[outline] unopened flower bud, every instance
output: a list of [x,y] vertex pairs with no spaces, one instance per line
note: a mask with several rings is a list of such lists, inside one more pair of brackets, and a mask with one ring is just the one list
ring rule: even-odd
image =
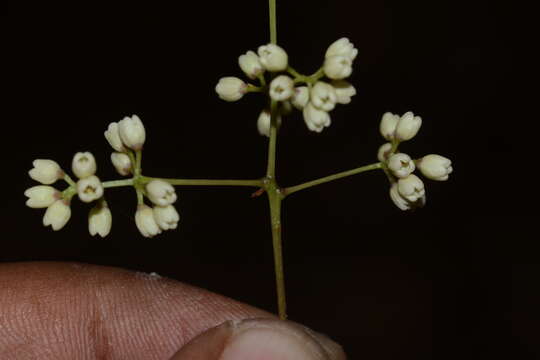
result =
[[386,143],[382,145],[379,148],[378,152],[377,157],[380,162],[385,162],[387,161],[390,154],[390,152],[392,148],[392,144],[390,143]]
[[328,112],[334,109],[336,103],[337,97],[334,87],[327,83],[322,81],[317,81],[311,90],[310,96],[311,102],[315,107],[321,110]]
[[136,115],[132,115],[132,117],[126,117],[119,122],[118,125],[119,134],[122,141],[125,146],[134,150],[141,150],[144,144],[146,135],[144,126],[140,118]]
[[323,67],[324,72],[327,77],[334,80],[344,79],[350,76],[352,72],[352,60],[345,56],[341,56],[333,56],[326,58]]
[[310,102],[305,106],[303,110],[303,114],[304,120],[309,130],[314,131],[320,133],[324,128],[330,126],[331,122],[330,115],[325,111],[318,109]]
[[77,193],[81,201],[86,202],[91,202],[97,200],[103,196],[104,190],[101,182],[97,176],[94,175],[81,179],[77,182]]
[[265,70],[259,60],[259,56],[253,51],[249,51],[245,54],[240,56],[238,60],[239,65],[243,72],[251,79],[257,78],[260,74],[264,73]]
[[132,164],[130,158],[127,154],[118,152],[114,152],[112,153],[111,154],[111,161],[117,172],[121,175],[126,176],[130,174],[131,174],[131,170]]
[[402,153],[398,153],[392,155],[388,160],[388,168],[392,171],[393,175],[399,178],[404,178],[408,176],[415,170],[415,166],[414,162],[409,155]]
[[404,141],[412,139],[416,135],[420,128],[422,123],[422,119],[418,116],[414,116],[413,112],[406,112],[400,119],[397,125],[395,133],[396,138],[400,141]]
[[294,84],[292,79],[288,76],[284,75],[280,75],[271,81],[270,86],[269,94],[272,99],[278,101],[284,101],[289,99],[293,94],[294,88]]
[[33,161],[33,168],[29,172],[29,176],[34,180],[46,185],[49,185],[64,177],[64,173],[60,167],[55,161],[46,159],[38,159]]
[[40,185],[29,188],[23,194],[28,197],[26,204],[28,207],[35,208],[44,208],[48,207],[61,198],[61,193],[56,189],[50,186],[43,185]]
[[358,51],[354,46],[349,40],[349,39],[344,37],[337,40],[329,46],[325,54],[325,58],[336,56],[344,56],[348,58],[352,61],[356,58]]
[[383,114],[380,124],[380,133],[385,139],[390,141],[394,139],[396,128],[401,116],[393,114],[389,112]]
[[54,202],[53,204],[48,207],[43,218],[43,226],[51,226],[54,231],[59,230],[65,226],[69,220],[71,216],[71,210],[68,201],[60,199]]
[[97,166],[96,161],[92,153],[88,152],[79,152],[74,155],[72,162],[72,171],[78,178],[82,179],[90,176],[95,174]]
[[413,203],[418,201],[425,196],[425,189],[422,180],[415,175],[411,174],[406,177],[398,180],[398,190],[400,195],[408,201]]
[[[270,136],[271,120],[271,114],[269,110],[268,109],[264,109],[260,114],[257,121],[257,127],[259,134],[268,137]],[[277,115],[277,127],[281,126],[281,120],[282,122],[281,116]]]
[[103,238],[107,236],[110,233],[112,225],[112,215],[110,210],[104,201],[102,203],[97,205],[90,211],[88,219],[88,225],[89,233],[94,237],[97,233]]
[[336,102],[342,104],[350,104],[352,96],[356,95],[356,90],[352,84],[344,80],[335,80],[330,83],[335,88],[336,98]]
[[418,167],[422,174],[426,177],[433,180],[443,181],[447,180],[449,175],[453,170],[451,160],[442,156],[435,154],[431,154],[423,157],[418,163]]
[[215,88],[215,90],[219,97],[223,100],[231,102],[237,101],[243,97],[247,90],[247,84],[239,78],[235,77],[222,77],[219,81]]
[[144,237],[152,237],[162,232],[156,221],[154,217],[153,209],[146,205],[143,204],[139,205],[135,215],[135,219],[136,225],[138,229]]
[[259,61],[268,71],[275,72],[282,71],[286,69],[288,65],[288,56],[284,49],[279,46],[275,44],[267,44],[258,48]]
[[123,152],[127,151],[120,137],[118,125],[119,124],[115,122],[111,122],[108,127],[108,128],[104,133],[104,135],[106,139],[113,149],[119,152]]
[[398,191],[398,184],[394,182],[390,188],[390,197],[391,199],[398,208],[404,211],[409,210],[411,209],[412,205],[409,201],[402,197]]
[[179,219],[179,215],[173,205],[163,206],[156,206],[153,208],[154,218],[158,226],[163,230],[176,229]]
[[161,206],[166,206],[172,204],[177,200],[177,196],[174,188],[171,184],[167,182],[162,180],[157,179],[151,181],[146,185],[147,195],[150,200],[156,205]]
[[292,98],[292,104],[299,110],[303,110],[303,109],[307,104],[309,100],[309,90],[307,86],[303,86],[299,87],[295,87],[293,95]]

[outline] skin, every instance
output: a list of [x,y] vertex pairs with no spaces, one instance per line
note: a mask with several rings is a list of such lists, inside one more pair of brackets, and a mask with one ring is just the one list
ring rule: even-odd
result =
[[[246,358],[254,360],[289,359],[346,359],[341,347],[327,338],[293,322],[277,320],[274,315],[213,293],[172,280],[116,268],[74,263],[33,262],[0,264],[0,352],[2,360],[51,359],[132,359],[188,359],[195,360],[240,358],[239,354],[248,354]],[[292,356],[279,357],[276,348]]]

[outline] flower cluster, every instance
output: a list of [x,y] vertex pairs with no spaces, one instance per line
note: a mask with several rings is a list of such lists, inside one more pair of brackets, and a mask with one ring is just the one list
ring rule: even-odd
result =
[[[88,220],[88,228],[91,235],[107,236],[110,232],[112,224],[112,216],[104,197],[105,184],[96,175],[97,166],[94,156],[89,152],[77,152],[73,158],[72,163],[72,172],[78,179],[75,183],[54,160],[44,159],[38,159],[33,162],[33,167],[29,172],[30,178],[43,184],[26,189],[25,194],[28,198],[26,205],[32,208],[47,208],[42,223],[56,231],[62,229],[67,223],[71,216],[71,200],[76,194],[80,200],[87,203],[96,202],[95,206],[90,210]],[[179,216],[172,204],[176,201],[177,197],[172,185],[162,180],[153,180],[146,183],[140,181],[142,177],[140,166],[135,160],[138,153],[142,151],[146,136],[144,125],[138,116],[125,117],[119,122],[110,123],[104,134],[106,139],[115,151],[111,155],[111,161],[119,174],[125,176],[133,174],[133,178],[128,183],[136,188],[139,200],[139,204],[135,217],[137,227],[142,234],[147,237],[154,236],[164,230],[175,229],[179,220]],[[62,192],[49,185],[59,180],[64,180],[69,186]],[[155,206],[151,208],[143,203],[145,194]]]
[[[270,99],[280,104],[279,111],[276,115],[278,127],[281,122],[281,115],[288,113],[293,106],[303,112],[303,118],[308,129],[315,132],[320,132],[331,124],[329,112],[333,110],[337,104],[348,104],[356,93],[355,87],[344,79],[350,76],[352,72],[352,63],[358,52],[352,43],[346,38],[341,38],[330,45],[325,54],[325,59],[322,68],[311,76],[305,76],[298,73],[288,65],[288,56],[285,50],[276,44],[269,44],[259,47],[257,53],[249,51],[238,58],[238,65],[250,80],[259,79],[260,87],[245,82],[241,79],[236,77],[225,77],[221,78],[215,88],[219,97],[226,101],[236,101],[242,98],[247,92],[264,92],[268,94]],[[267,108],[260,113],[257,122],[257,129],[261,135],[269,136],[271,124],[271,111]],[[270,82],[268,86],[264,76],[266,72],[270,72]],[[325,75],[330,81],[321,81]],[[306,86],[296,86],[304,82]],[[289,74],[278,74],[285,71]]]
[[418,132],[422,123],[421,117],[415,116],[412,112],[408,112],[401,116],[388,112],[383,115],[380,124],[380,133],[388,142],[379,147],[378,159],[383,163],[391,183],[390,192],[390,197],[397,207],[402,210],[408,210],[425,205],[426,198],[424,182],[413,173],[417,168],[427,178],[432,180],[443,181],[447,180],[452,171],[451,160],[436,154],[430,154],[415,160],[405,153],[397,152],[397,148],[400,143],[412,139]]

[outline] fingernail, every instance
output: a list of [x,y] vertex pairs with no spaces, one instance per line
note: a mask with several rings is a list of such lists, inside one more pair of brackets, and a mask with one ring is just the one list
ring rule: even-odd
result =
[[273,319],[250,319],[236,322],[229,322],[202,334],[187,345],[173,359],[208,360],[308,360],[345,360],[346,356],[340,346],[328,338],[293,322]]

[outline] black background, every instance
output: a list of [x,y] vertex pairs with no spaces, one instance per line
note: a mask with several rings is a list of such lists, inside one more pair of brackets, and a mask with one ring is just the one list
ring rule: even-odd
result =
[[[333,124],[321,134],[308,132],[298,111],[284,120],[278,144],[278,180],[284,187],[376,161],[377,147],[384,142],[378,132],[378,121],[386,110],[401,114],[411,109],[425,120],[419,135],[400,148],[415,157],[434,152],[453,159],[454,172],[448,182],[426,181],[428,206],[411,214],[399,211],[389,199],[387,180],[381,172],[363,174],[301,192],[285,200],[283,213],[285,264],[290,318],[325,333],[344,345],[351,359],[418,359],[485,358],[499,354],[518,359],[537,359],[536,335],[540,317],[539,263],[533,229],[537,214],[529,209],[536,188],[527,148],[535,143],[529,115],[519,114],[521,98],[517,72],[524,65],[517,49],[522,38],[515,10],[486,1],[341,1],[278,2],[278,43],[288,51],[291,66],[306,74],[320,67],[327,45],[346,35],[359,50],[351,80],[359,92],[352,103],[332,111]],[[98,161],[98,175],[103,179],[118,178],[108,160],[111,151],[102,134],[109,123],[137,113],[148,129],[143,162],[145,175],[190,178],[257,178],[264,175],[267,141],[256,132],[256,119],[265,101],[252,93],[235,104],[219,100],[213,89],[220,76],[241,76],[236,57],[269,41],[266,1],[181,2],[182,6],[140,5],[10,7],[1,15],[3,99],[2,114],[3,197],[1,261],[55,260],[110,265],[168,276],[274,312],[275,308],[272,250],[266,198],[250,199],[251,188],[178,188],[179,229],[148,240],[137,233],[133,218],[136,200],[131,188],[106,192],[113,214],[113,232],[106,239],[92,238],[86,231],[88,205],[73,201],[73,216],[65,228],[56,233],[41,225],[42,211],[25,207],[24,189],[36,184],[26,175],[34,158],[52,158],[68,170],[75,151],[93,151]]]

